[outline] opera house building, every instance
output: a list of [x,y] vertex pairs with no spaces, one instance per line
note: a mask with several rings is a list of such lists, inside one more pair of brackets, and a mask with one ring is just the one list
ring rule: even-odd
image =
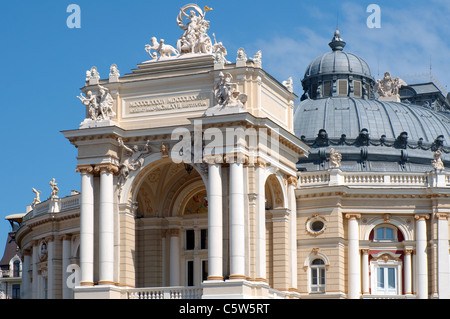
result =
[[277,80],[263,69],[263,52],[227,52],[225,45],[209,36],[208,10],[192,4],[182,7],[176,20],[180,28],[180,39],[151,39],[142,51],[144,61],[127,73],[121,75],[117,64],[108,70],[88,69],[83,89],[73,107],[85,106],[86,118],[76,129],[61,128],[66,139],[77,151],[77,170],[82,188],[67,196],[61,196],[55,180],[50,182],[52,197],[41,201],[37,189],[35,200],[20,217],[15,237],[20,251],[22,272],[21,297],[25,299],[241,299],[245,298],[270,299],[419,299],[450,298],[449,226],[450,198],[450,147],[450,100],[432,84],[411,86],[387,72],[376,80],[364,59],[346,51],[346,44],[339,31],[330,30],[330,43],[323,43],[324,53],[295,74],[304,73],[301,93],[294,93],[292,79]]

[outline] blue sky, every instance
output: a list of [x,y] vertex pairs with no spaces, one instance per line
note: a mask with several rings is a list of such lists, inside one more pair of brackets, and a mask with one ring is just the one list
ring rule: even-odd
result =
[[[80,176],[75,172],[77,151],[63,136],[61,131],[77,128],[84,118],[84,108],[76,98],[84,84],[85,71],[95,65],[103,78],[108,76],[110,64],[116,63],[122,75],[128,73],[140,63],[149,59],[144,47],[152,36],[165,39],[166,43],[174,45],[182,32],[175,22],[180,8],[190,2],[215,9],[206,15],[211,22],[210,36],[215,33],[218,41],[222,41],[228,50],[228,60],[234,60],[238,49],[242,46],[250,57],[262,49],[263,67],[280,82],[292,76],[295,82],[295,92],[300,96],[302,92],[300,83],[307,65],[316,57],[326,52],[338,21],[342,36],[347,43],[345,50],[358,55],[368,62],[375,78],[389,70],[392,75],[407,79],[419,74],[426,78],[431,66],[433,74],[445,88],[450,82],[450,18],[450,0],[411,1],[306,1],[190,0],[140,1],[96,0],[49,1],[22,0],[2,2],[0,14],[0,83],[2,122],[0,129],[2,140],[0,201],[0,254],[2,254],[10,224],[3,219],[9,214],[22,213],[34,198],[33,187],[42,191],[41,200],[50,197],[49,181],[54,177],[59,184],[61,197],[80,189]],[[365,22],[370,14],[365,10],[371,2],[381,7],[381,29],[369,29]],[[69,15],[66,10],[71,3],[81,6],[81,29],[69,29],[65,23]]]

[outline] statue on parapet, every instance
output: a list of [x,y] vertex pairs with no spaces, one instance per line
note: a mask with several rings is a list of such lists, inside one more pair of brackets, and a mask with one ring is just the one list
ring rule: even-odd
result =
[[398,98],[399,100],[399,89],[403,86],[407,86],[407,85],[402,79],[398,78],[392,78],[389,72],[385,72],[383,79],[378,79],[374,87],[374,91],[379,94],[379,95],[381,99],[386,98]]
[[93,94],[92,91],[88,91],[84,97],[82,93],[78,97],[83,104],[89,108],[89,116],[91,120],[98,121],[105,120],[109,120],[116,115],[113,109],[114,100],[109,92],[109,89],[102,86],[98,85],[98,94]]
[[221,72],[219,76],[219,80],[216,84],[214,90],[216,100],[217,104],[224,107],[231,106],[236,106],[243,107],[247,100],[247,95],[239,92],[237,83],[232,82],[233,78],[230,73],[226,73],[225,75]]
[[41,191],[39,191],[34,188],[32,188],[32,189],[35,194],[35,198],[34,198],[32,203],[31,206],[33,207],[38,204],[41,203],[40,197]]
[[179,51],[177,50],[172,46],[164,43],[164,39],[160,39],[159,43],[156,37],[152,37],[151,40],[151,45],[147,44],[145,47],[145,49],[153,60],[171,57],[172,55],[179,56]]
[[55,180],[55,178],[53,178],[52,181],[49,182],[49,184],[51,187],[51,194],[50,198],[53,199],[59,198],[58,197],[59,189],[57,185],[58,185]]

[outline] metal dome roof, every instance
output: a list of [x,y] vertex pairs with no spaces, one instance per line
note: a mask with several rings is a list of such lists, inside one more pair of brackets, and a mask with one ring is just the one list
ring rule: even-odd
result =
[[337,29],[333,39],[329,46],[333,50],[322,55],[313,60],[306,70],[303,81],[305,81],[313,77],[325,75],[342,74],[353,74],[371,78],[372,77],[369,65],[362,59],[354,54],[343,52],[343,50],[346,44],[340,37],[339,31]]
[[403,132],[408,132],[408,142],[416,143],[420,140],[425,143],[432,143],[437,137],[442,135],[446,141],[450,141],[450,120],[445,114],[420,106],[411,104],[374,100],[357,99],[348,97],[311,100],[307,99],[297,104],[294,116],[294,126],[295,134],[299,137],[303,136],[307,139],[315,139],[320,129],[324,129],[328,134],[329,139],[339,140],[344,133],[348,138],[356,138],[363,128],[368,130],[371,139],[378,140],[383,137],[387,139],[395,139]]

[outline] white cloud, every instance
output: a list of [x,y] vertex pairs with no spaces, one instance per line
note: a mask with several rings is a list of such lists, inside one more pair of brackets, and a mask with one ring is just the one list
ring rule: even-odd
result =
[[[433,74],[443,86],[450,85],[450,64],[448,60],[450,53],[450,42],[448,38],[450,27],[450,1],[434,0],[434,1],[408,5],[386,4],[381,4],[381,29],[369,29],[366,25],[366,20],[369,15],[366,11],[366,7],[358,3],[352,2],[341,3],[340,11],[339,26],[342,36],[347,43],[346,51],[351,52],[365,59],[371,67],[372,73],[375,78],[387,71],[391,72],[392,76],[402,76],[418,74],[428,74],[431,60]],[[298,28],[282,35],[272,37],[272,39],[257,39],[251,46],[255,49],[262,49],[264,68],[278,79],[283,80],[292,75],[296,83],[296,91],[299,95],[303,93],[300,83],[306,68],[315,57],[329,51],[328,45],[333,35],[334,23],[330,22],[330,16],[313,8],[311,15],[318,21],[313,25],[303,25],[300,17]],[[330,30],[324,31],[328,25]]]

